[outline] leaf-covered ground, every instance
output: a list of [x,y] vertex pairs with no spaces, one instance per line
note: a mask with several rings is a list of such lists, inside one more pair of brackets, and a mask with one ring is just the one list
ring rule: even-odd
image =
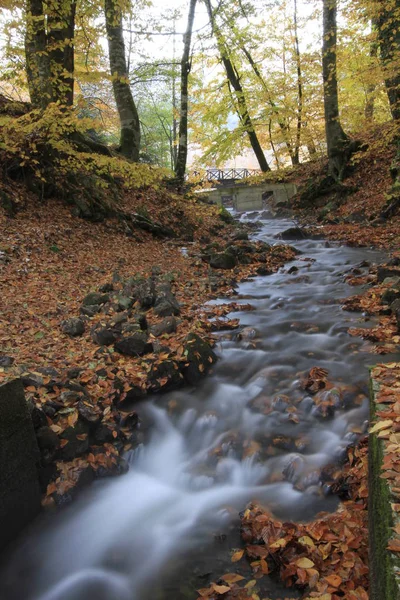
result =
[[[0,243],[1,320],[0,341],[0,383],[15,377],[22,377],[34,421],[42,456],[42,483],[45,505],[60,504],[70,501],[76,489],[94,477],[122,473],[126,468],[119,455],[142,440],[135,427],[138,419],[131,401],[127,408],[123,403],[127,395],[134,400],[174,384],[179,385],[184,381],[182,373],[190,358],[189,334],[195,334],[212,344],[211,330],[239,325],[235,320],[227,321],[225,315],[235,307],[204,307],[205,301],[217,295],[232,294],[235,282],[260,270],[272,272],[295,255],[288,245],[270,249],[261,243],[249,244],[245,230],[235,241],[235,229],[218,209],[199,202],[160,191],[149,191],[125,197],[124,214],[140,214],[174,231],[175,237],[158,239],[140,228],[126,230],[126,223],[116,218],[100,223],[90,223],[71,215],[70,209],[55,200],[40,202],[20,186],[7,187],[7,194],[15,200],[18,210],[12,219],[0,209],[2,236]],[[139,287],[147,284],[171,289],[172,301],[178,303],[178,317],[171,317],[172,331],[156,333],[157,327],[165,325],[165,318],[158,316],[154,301],[144,308],[132,291],[127,291],[126,281],[133,281]],[[96,335],[105,333],[122,337],[121,327],[146,340],[146,351],[120,353]],[[82,314],[84,297],[100,290],[113,290],[103,296],[110,301],[97,307],[94,314]],[[213,251],[226,258],[225,247],[238,254],[231,269],[212,268],[209,263]],[[83,335],[70,336],[63,332],[62,324],[72,318],[83,320]],[[207,374],[213,360],[210,356],[202,361],[195,356],[197,375]],[[128,303],[128,311],[115,304],[118,300]],[[137,323],[142,320],[147,323],[137,332]]]

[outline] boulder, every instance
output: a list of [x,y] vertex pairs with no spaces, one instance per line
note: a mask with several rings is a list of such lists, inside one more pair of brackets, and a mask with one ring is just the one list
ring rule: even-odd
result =
[[79,400],[77,407],[80,418],[92,428],[96,427],[100,422],[102,418],[102,410],[98,405],[94,405],[90,403],[86,400]]
[[385,304],[392,304],[395,300],[400,299],[400,286],[396,285],[388,289],[383,293],[382,298],[382,302]]
[[184,379],[178,361],[167,359],[161,362],[155,362],[152,366],[148,375],[149,387],[149,391],[153,392],[168,391],[179,387],[184,383]]
[[84,333],[85,329],[85,325],[83,320],[79,318],[71,318],[61,322],[61,328],[62,332],[69,336],[74,337],[80,336]]
[[56,453],[59,448],[60,444],[60,440],[56,433],[51,430],[47,425],[40,427],[36,433],[36,437],[40,452],[41,456],[42,463],[46,464],[50,464],[54,460]]
[[[123,404],[133,403],[142,401],[147,395],[147,391],[143,389],[137,385],[132,385],[128,382],[131,387],[125,392],[124,383],[116,377],[114,380],[114,388],[116,393],[113,401],[115,405],[120,406]],[[123,398],[121,399],[122,394]]]
[[58,398],[60,402],[64,405],[68,406],[86,398],[83,392],[76,390],[69,390],[67,391],[63,391]]
[[228,252],[223,252],[219,253],[211,254],[210,263],[210,267],[217,269],[232,269],[236,266],[237,262],[236,257],[232,254]]
[[101,326],[96,326],[92,329],[91,334],[92,340],[97,344],[101,346],[108,346],[116,342],[119,336],[118,330],[117,332],[115,328],[108,327],[104,327],[100,325]]
[[380,284],[382,282],[387,278],[391,278],[400,277],[400,266],[383,265],[378,267],[377,274],[377,280]]
[[31,411],[31,415],[32,423],[36,432],[38,430],[43,426],[47,426],[47,417],[45,412],[41,409],[33,405]]
[[154,309],[154,311],[157,316],[164,317],[176,315],[180,315],[180,306],[175,296],[168,290],[163,290],[158,293],[157,298]]
[[[84,421],[78,420],[74,426],[66,429],[60,435],[61,443],[62,447],[59,448],[58,453],[60,459],[68,461],[84,454],[89,448],[89,427]],[[63,445],[62,441],[67,441],[67,443]]]
[[115,438],[113,434],[113,430],[114,432],[116,428],[110,427],[105,423],[103,421],[95,430],[91,438],[92,443],[100,446],[106,443],[110,443],[115,442]]
[[120,353],[125,355],[132,356],[140,356],[153,351],[153,346],[148,340],[147,334],[143,332],[138,332],[126,337],[124,337],[117,341],[114,345],[115,350]]
[[238,241],[247,241],[249,238],[248,233],[242,230],[238,230],[233,236],[233,240]]
[[134,299],[133,298],[123,294],[118,294],[114,299],[116,306],[117,311],[121,311],[120,312],[128,310],[132,307],[134,303]]
[[177,331],[177,321],[173,315],[167,317],[161,322],[157,324],[150,327],[150,332],[154,337],[159,337],[165,334],[171,334]]
[[400,299],[396,299],[390,306],[392,314],[394,315],[396,319],[397,325],[398,330],[400,331]]
[[110,300],[110,296],[108,294],[104,294],[99,292],[92,292],[88,294],[87,294],[83,300],[82,304],[84,305],[82,306],[91,306],[100,305],[104,304]]
[[26,387],[42,387],[44,383],[44,381],[42,375],[36,372],[24,372],[21,376],[21,380],[25,388]]
[[99,292],[104,293],[102,294],[111,292],[114,290],[114,286],[113,283],[106,283],[99,287]]
[[101,310],[101,305],[97,304],[95,305],[85,306],[81,306],[80,311],[80,313],[84,315],[89,317],[93,317],[96,314]]
[[14,362],[14,358],[13,358],[9,356],[2,355],[1,357],[0,355],[0,367],[5,368],[7,368],[12,366]]
[[297,227],[291,227],[276,235],[275,237],[279,239],[288,240],[301,240],[306,238],[309,237],[307,233],[304,229],[301,228],[296,226]]
[[156,299],[155,284],[154,280],[151,278],[138,282],[136,282],[134,287],[133,294],[135,298],[139,301],[141,308],[146,309],[151,308],[154,304]]
[[126,335],[142,331],[140,326],[138,323],[132,322],[128,322],[122,326],[122,334],[126,336]]
[[186,360],[182,368],[182,372],[186,381],[191,385],[196,385],[208,371],[212,364],[216,363],[217,357],[209,343],[198,335],[194,333],[190,333],[185,339],[184,353]]

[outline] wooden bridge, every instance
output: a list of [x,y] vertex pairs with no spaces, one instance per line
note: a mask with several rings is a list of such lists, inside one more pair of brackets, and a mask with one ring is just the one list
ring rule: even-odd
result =
[[259,175],[263,174],[261,170],[244,168],[220,169],[215,168],[213,169],[208,169],[204,171],[195,171],[191,173],[195,176],[201,176],[202,181],[215,182],[224,185],[228,185],[236,181],[243,180],[253,176]]

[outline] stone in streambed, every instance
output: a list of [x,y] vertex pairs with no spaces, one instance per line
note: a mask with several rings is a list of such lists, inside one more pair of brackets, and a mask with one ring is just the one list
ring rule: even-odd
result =
[[303,229],[299,227],[291,227],[276,235],[275,238],[279,239],[288,240],[294,240],[292,241],[305,239],[310,236],[308,236],[307,232]]
[[392,304],[395,300],[400,299],[400,284],[395,284],[395,285],[385,291],[382,296],[382,302],[385,304]]
[[165,392],[180,387],[184,382],[184,378],[181,371],[179,363],[170,359],[168,359],[158,363],[156,361],[152,366],[148,375],[149,389],[153,393],[162,391]]
[[184,354],[186,358],[185,364],[182,368],[182,372],[186,381],[191,385],[196,385],[207,372],[212,365],[216,362],[217,357],[209,343],[198,335],[194,333],[190,333],[186,339],[184,350]]
[[[72,460],[77,457],[83,455],[89,448],[89,428],[87,424],[80,420],[78,420],[74,426],[71,426],[64,430],[60,436],[61,442],[61,446],[58,451],[59,457],[63,460]],[[67,442],[66,444],[63,444],[63,440]]]
[[377,280],[380,284],[382,282],[387,278],[391,278],[400,277],[400,266],[396,266],[382,265],[384,266],[379,266],[377,272]]
[[396,299],[390,306],[392,314],[395,316],[397,324],[398,331],[400,331],[400,299]]

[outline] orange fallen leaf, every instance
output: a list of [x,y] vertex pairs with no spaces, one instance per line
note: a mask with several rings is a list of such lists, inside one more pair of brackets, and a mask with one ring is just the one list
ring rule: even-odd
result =
[[342,578],[339,576],[335,574],[333,574],[324,578],[324,580],[328,582],[332,587],[336,587],[337,588],[341,585],[342,581]]
[[236,563],[234,562],[238,562],[242,558],[244,553],[244,549],[240,550],[238,550],[234,552],[231,558],[231,562]]

